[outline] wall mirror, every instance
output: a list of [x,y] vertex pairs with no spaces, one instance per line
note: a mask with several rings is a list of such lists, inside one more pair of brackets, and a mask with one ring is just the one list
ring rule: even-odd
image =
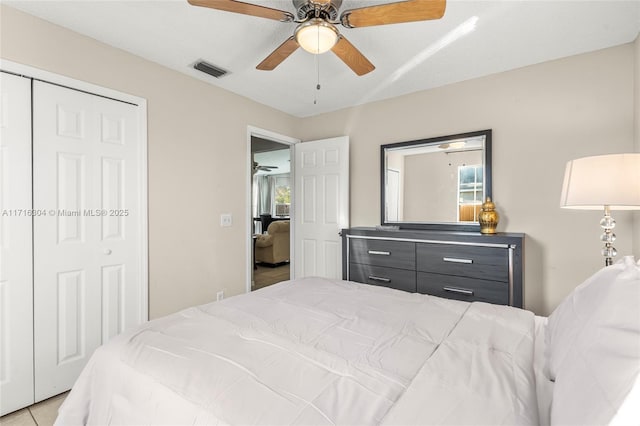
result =
[[487,196],[491,197],[491,129],[474,132],[382,145],[381,150],[381,213],[383,225],[396,225],[402,228],[445,230],[479,231],[478,217],[481,205]]

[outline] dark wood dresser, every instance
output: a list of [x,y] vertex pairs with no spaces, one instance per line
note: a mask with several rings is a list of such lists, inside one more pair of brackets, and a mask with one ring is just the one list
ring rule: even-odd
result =
[[375,228],[356,227],[342,230],[343,258],[343,279],[369,284],[389,287],[410,292],[415,292],[466,301],[478,301],[523,308],[523,265],[524,233],[500,233],[493,235],[464,232],[410,230],[382,230]]

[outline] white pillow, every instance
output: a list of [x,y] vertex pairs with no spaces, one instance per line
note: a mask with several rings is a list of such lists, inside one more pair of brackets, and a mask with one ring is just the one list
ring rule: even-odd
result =
[[549,317],[546,336],[545,356],[547,373],[550,379],[555,381],[551,413],[551,424],[578,424],[582,425],[595,424],[603,425],[611,422],[622,405],[637,407],[636,419],[640,419],[640,401],[629,405],[629,401],[625,402],[627,396],[637,397],[638,392],[631,392],[640,372],[640,266],[635,263],[632,256],[628,256],[615,264],[599,271],[574,290]]

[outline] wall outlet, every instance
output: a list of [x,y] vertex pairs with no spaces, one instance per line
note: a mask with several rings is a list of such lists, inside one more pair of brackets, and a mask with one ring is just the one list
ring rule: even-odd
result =
[[228,227],[232,226],[232,215],[230,214],[221,214],[220,219],[220,226],[223,227]]
[[224,299],[224,290],[217,292],[216,296],[216,300],[219,301],[223,299]]

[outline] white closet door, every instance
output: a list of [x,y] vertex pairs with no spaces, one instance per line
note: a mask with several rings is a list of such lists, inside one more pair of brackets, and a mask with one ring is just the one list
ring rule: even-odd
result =
[[294,216],[295,220],[295,256],[294,261],[295,277],[316,276],[338,279],[342,278],[342,256],[340,230],[349,226],[349,140],[347,136],[295,144],[295,186],[294,190],[295,202]]
[[33,142],[34,192],[34,208],[49,211],[48,216],[34,218],[35,401],[41,400],[69,389],[94,350],[113,336],[144,321],[146,284],[143,280],[142,247],[140,223],[143,202],[140,187],[141,145],[136,106],[121,102],[41,82],[34,82]]
[[32,218],[30,214],[31,204],[31,80],[6,73],[0,71],[0,416],[34,402],[33,375],[33,318],[32,285]]

